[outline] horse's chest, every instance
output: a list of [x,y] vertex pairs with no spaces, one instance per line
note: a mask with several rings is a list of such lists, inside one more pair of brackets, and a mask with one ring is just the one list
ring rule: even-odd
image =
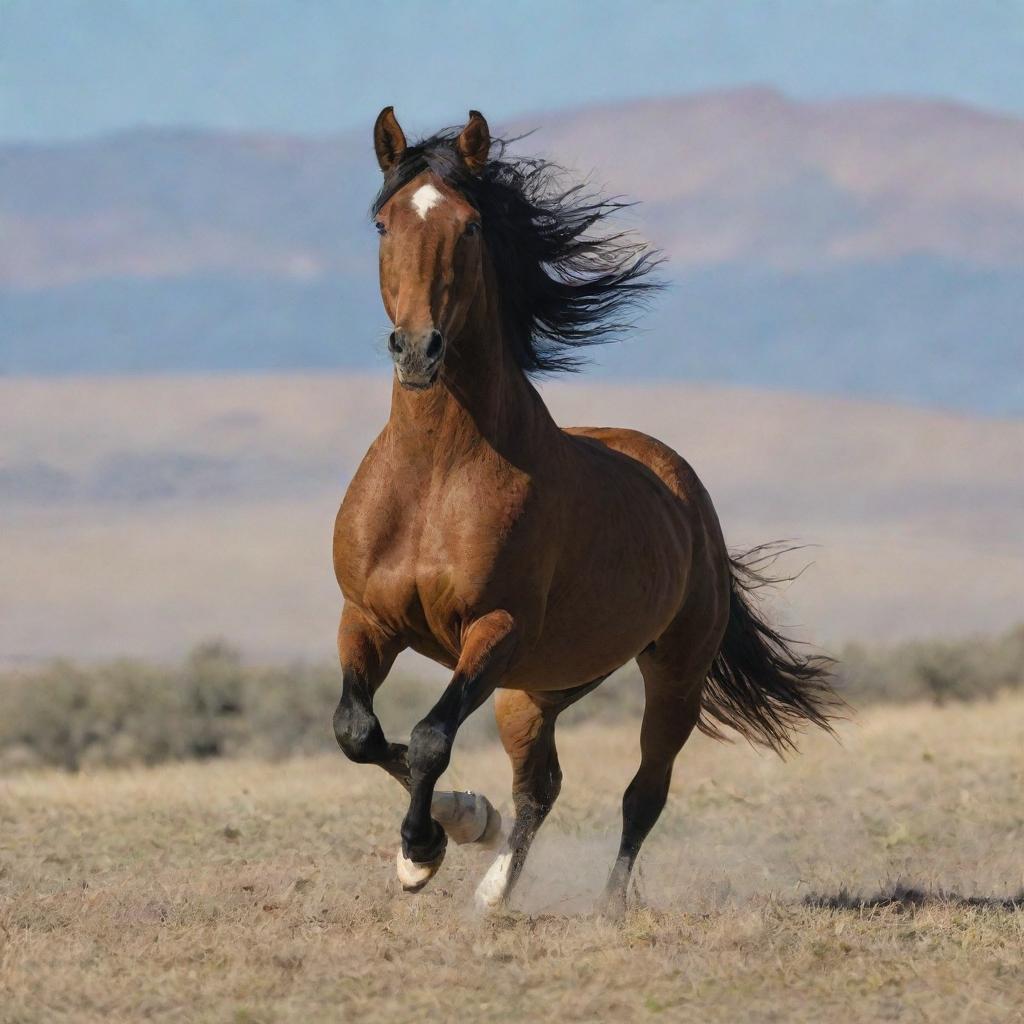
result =
[[488,601],[499,567],[506,555],[516,526],[523,518],[525,507],[522,490],[514,481],[484,481],[454,477],[436,486],[390,490],[371,503],[358,494],[342,506],[335,538],[335,565],[343,594],[395,630],[415,634],[426,633],[446,642],[456,636],[463,620]]

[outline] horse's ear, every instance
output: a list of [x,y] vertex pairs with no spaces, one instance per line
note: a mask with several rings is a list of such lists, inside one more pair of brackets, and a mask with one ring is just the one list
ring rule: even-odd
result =
[[487,162],[491,141],[488,125],[482,114],[472,109],[469,113],[469,121],[459,136],[457,142],[458,150],[470,172],[474,174],[480,174]]
[[381,169],[385,174],[400,160],[405,151],[407,143],[403,132],[394,114],[392,106],[386,106],[378,115],[374,128],[374,143],[376,155]]

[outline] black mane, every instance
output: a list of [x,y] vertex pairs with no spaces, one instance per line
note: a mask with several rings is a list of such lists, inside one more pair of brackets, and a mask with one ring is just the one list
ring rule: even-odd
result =
[[542,159],[506,158],[507,141],[493,140],[490,158],[480,175],[469,173],[456,148],[457,129],[447,129],[408,148],[388,174],[372,206],[374,216],[399,189],[428,169],[461,194],[480,212],[485,241],[496,272],[502,315],[519,365],[529,374],[579,370],[582,360],[576,349],[612,340],[615,334],[630,326],[628,310],[661,284],[648,276],[660,260],[659,255],[625,232],[594,234],[590,230],[629,204],[588,193],[583,185],[562,186],[560,168]]

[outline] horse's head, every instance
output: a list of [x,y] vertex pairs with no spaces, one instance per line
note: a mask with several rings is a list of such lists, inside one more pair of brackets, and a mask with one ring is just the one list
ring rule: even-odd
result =
[[[394,326],[388,344],[400,384],[411,389],[428,389],[436,380],[444,360],[447,340],[461,331],[483,275],[480,211],[447,181],[454,177],[417,161],[390,106],[385,108],[377,118],[373,134],[377,159],[386,178],[398,175],[385,201],[375,209],[375,225],[381,237],[379,262],[381,294],[385,308]],[[471,110],[469,122],[455,140],[450,159],[461,161],[454,178],[478,174],[486,164],[491,141],[487,123],[481,114]]]

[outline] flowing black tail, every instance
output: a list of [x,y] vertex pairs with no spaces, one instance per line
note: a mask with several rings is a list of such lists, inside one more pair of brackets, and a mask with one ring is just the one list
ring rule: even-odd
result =
[[768,747],[780,754],[796,748],[792,733],[808,722],[832,732],[829,719],[844,705],[830,686],[831,659],[821,655],[803,656],[794,649],[795,643],[769,626],[756,606],[753,592],[786,579],[770,576],[770,565],[779,552],[770,546],[761,546],[731,559],[732,571],[729,620],[722,645],[712,664],[704,687],[699,728],[706,734],[719,739],[726,738],[718,726],[729,726],[753,743]]

